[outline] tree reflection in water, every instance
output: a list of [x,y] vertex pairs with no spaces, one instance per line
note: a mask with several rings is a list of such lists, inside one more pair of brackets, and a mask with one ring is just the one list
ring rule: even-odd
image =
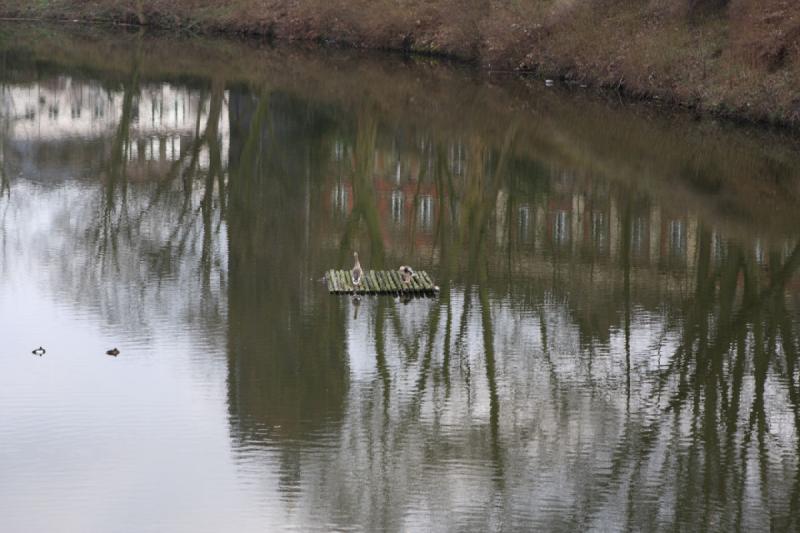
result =
[[[287,429],[251,433],[245,440],[292,453],[293,493],[311,508],[327,509],[334,524],[355,521],[376,528],[402,524],[404,509],[414,508],[420,493],[434,506],[459,508],[454,485],[482,495],[479,514],[465,513],[463,527],[493,527],[500,522],[571,528],[611,522],[630,529],[654,519],[663,527],[697,524],[744,530],[759,520],[747,510],[767,513],[782,527],[790,527],[797,498],[797,478],[769,461],[797,442],[793,317],[786,295],[797,267],[796,252],[775,252],[760,266],[748,244],[729,241],[721,258],[712,245],[718,235],[699,222],[683,241],[684,255],[661,261],[658,242],[640,258],[645,231],[665,242],[669,235],[641,225],[656,222],[648,203],[621,188],[610,192],[611,255],[581,251],[581,241],[560,249],[547,229],[539,226],[533,248],[515,240],[516,232],[512,206],[525,201],[545,221],[547,206],[559,202],[549,174],[540,167],[527,194],[509,169],[532,168],[529,162],[508,160],[514,127],[497,152],[477,141],[470,144],[458,175],[447,161],[448,141],[418,141],[380,131],[381,120],[361,109],[351,123],[329,127],[326,108],[313,112],[302,110],[280,120],[304,126],[283,136],[274,128],[258,153],[266,159],[254,180],[264,185],[246,196],[274,215],[294,218],[273,224],[295,232],[282,241],[263,236],[263,242],[295,250],[276,254],[286,262],[255,270],[280,272],[276,288],[247,293],[292,292],[277,305],[264,303],[260,324],[291,320],[292,300],[312,299],[334,323],[320,317],[295,327],[319,333],[313,343],[278,350],[292,354],[294,369],[308,363],[322,372],[264,370],[285,385],[259,383],[234,390],[240,425],[275,424],[277,413],[246,423],[243,413],[273,410],[286,416],[285,401],[300,409],[291,422],[281,417],[279,427],[292,426],[329,411],[297,400],[268,396],[251,405],[242,398],[291,386],[293,396],[312,390],[338,391],[338,400],[322,399],[318,405],[340,405],[335,429],[325,426],[335,440],[322,447],[283,436]],[[368,242],[376,265],[397,263],[409,252],[422,264],[436,264],[444,287],[439,299],[403,305],[384,298],[368,304],[366,324],[347,319],[341,305],[326,296],[308,296],[303,284],[284,287],[285,272],[300,271],[307,280],[327,265],[315,257],[316,270],[304,271],[299,258],[326,254],[341,265],[356,242]],[[394,180],[394,159],[423,169],[407,189],[413,207],[426,184],[434,189],[438,210],[429,243],[403,232],[393,238],[385,179]],[[317,246],[303,247],[301,212],[307,185],[280,177],[292,167],[285,150],[290,147],[306,167],[293,169],[294,176],[311,175],[318,195],[310,200],[320,212],[342,200],[327,192],[331,182],[352,186],[353,199],[346,218],[308,222]],[[330,359],[372,357],[373,372],[347,377],[316,360],[333,345],[343,348]],[[602,320],[580,320],[595,299],[612,301]],[[343,164],[339,156],[324,160],[336,144],[354,147]],[[569,473],[567,487],[556,473],[564,467]],[[237,366],[250,357],[237,348]],[[573,241],[582,229],[569,221]],[[490,468],[476,479],[468,471]],[[771,437],[769,417],[777,418]],[[770,389],[774,411],[768,415]]]
[[[133,46],[130,69],[110,98],[97,100],[116,115],[82,137],[85,173],[66,207],[54,207],[51,218],[65,225],[56,248],[72,259],[61,264],[53,282],[79,306],[97,305],[137,332],[166,306],[176,329],[186,320],[208,324],[208,345],[217,344],[227,353],[228,428],[238,465],[257,476],[278,475],[272,498],[290,502],[298,523],[359,524],[368,529],[415,527],[466,529],[752,529],[767,523],[777,529],[796,530],[800,507],[800,421],[795,296],[800,247],[794,238],[766,233],[757,240],[730,232],[712,215],[699,216],[649,188],[615,178],[607,168],[592,171],[529,155],[530,133],[520,121],[507,124],[501,135],[449,131],[396,120],[368,101],[354,107],[302,97],[266,83],[246,85],[217,76],[191,87],[164,86],[142,76],[140,50]],[[329,296],[317,280],[327,268],[345,265],[356,248],[373,269],[409,263],[432,272],[442,288],[439,298],[405,303],[384,297],[365,300],[356,319],[347,300]],[[19,116],[4,123],[0,172],[0,251],[8,259],[7,217],[18,189],[31,195],[24,142],[48,147],[64,140],[27,137]],[[175,124],[148,125],[143,109],[165,122],[164,105],[174,105]],[[66,162],[35,159],[39,175]]]

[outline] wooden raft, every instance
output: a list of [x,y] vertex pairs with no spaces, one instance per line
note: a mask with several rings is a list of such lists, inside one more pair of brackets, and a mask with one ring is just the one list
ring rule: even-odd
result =
[[425,271],[415,272],[411,282],[407,284],[403,283],[397,271],[365,271],[362,282],[358,287],[354,287],[350,270],[330,270],[325,274],[329,292],[333,294],[381,294],[427,296],[435,296],[438,290],[430,276]]

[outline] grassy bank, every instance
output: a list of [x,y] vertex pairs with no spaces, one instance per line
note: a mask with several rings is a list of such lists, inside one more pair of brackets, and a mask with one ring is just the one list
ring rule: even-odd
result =
[[737,118],[796,126],[800,125],[800,3],[793,0],[595,0],[583,2],[562,0],[244,0],[5,0],[0,7],[0,16],[19,17],[108,20],[187,29],[202,32],[224,32],[262,35],[283,40],[306,40],[341,43],[364,48],[384,48],[454,56],[492,69],[528,71],[598,87],[610,87],[635,97],[650,98]]

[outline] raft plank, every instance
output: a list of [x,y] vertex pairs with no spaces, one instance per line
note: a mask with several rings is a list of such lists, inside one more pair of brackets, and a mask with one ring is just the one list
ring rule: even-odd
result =
[[384,271],[381,275],[384,280],[384,283],[387,289],[387,291],[391,292],[395,292],[395,290],[391,282],[390,275],[388,271]]
[[381,272],[381,279],[383,280],[383,284],[386,288],[386,290],[390,292],[394,292],[394,287],[392,287],[392,283],[389,279],[388,272]]
[[420,273],[421,279],[426,289],[431,290],[433,290],[433,285],[432,281],[426,271],[425,273],[424,271]]
[[349,271],[343,271],[341,274],[343,281],[344,289],[348,292],[353,292],[353,287],[352,283],[351,272]]
[[335,272],[335,281],[337,288],[338,292],[343,292],[345,291],[344,282],[343,278],[340,272]]
[[386,271],[382,271],[380,275],[384,286],[386,288],[387,292],[393,292],[393,289],[390,282]]
[[434,285],[432,280],[427,272],[423,272],[422,274],[424,279],[425,279],[426,283],[430,289],[433,289]]
[[336,273],[337,277],[337,283],[340,293],[344,293],[346,289],[344,282],[344,276],[341,270]]
[[401,292],[404,293],[408,290],[408,285],[404,284],[400,275],[398,271],[393,271],[392,275],[395,280]]

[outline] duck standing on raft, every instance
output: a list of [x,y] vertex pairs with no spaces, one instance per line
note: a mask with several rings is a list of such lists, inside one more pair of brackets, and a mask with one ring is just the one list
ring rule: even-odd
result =
[[355,261],[354,266],[351,271],[351,276],[354,288],[360,286],[363,279],[363,270],[361,266],[359,261],[357,252],[354,252],[354,259]]

